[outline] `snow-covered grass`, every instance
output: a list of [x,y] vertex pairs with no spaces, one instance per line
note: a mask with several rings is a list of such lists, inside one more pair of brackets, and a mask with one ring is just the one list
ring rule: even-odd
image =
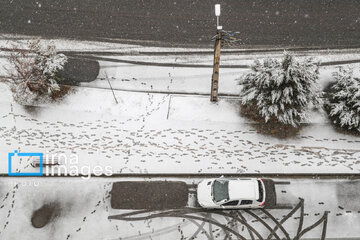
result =
[[[229,98],[225,97],[221,98],[219,102],[215,104],[209,102],[209,96],[197,96],[199,97],[179,95],[181,96],[172,96],[170,100],[169,119],[179,120],[183,121],[204,122],[208,122],[231,123],[239,124],[245,123],[252,124],[256,124],[256,122],[250,119],[242,117],[240,111],[240,100],[237,98]],[[310,114],[309,118],[311,123],[316,124],[325,124],[329,122],[329,121],[324,111],[317,111],[313,110]]]

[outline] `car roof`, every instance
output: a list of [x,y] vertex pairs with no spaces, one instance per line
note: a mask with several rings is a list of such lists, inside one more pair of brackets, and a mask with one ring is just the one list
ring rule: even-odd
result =
[[243,200],[241,199],[253,200],[257,198],[256,194],[257,186],[256,181],[252,180],[253,179],[245,180],[237,179],[239,180],[229,180],[229,188],[228,186],[229,192],[229,196],[230,200]]

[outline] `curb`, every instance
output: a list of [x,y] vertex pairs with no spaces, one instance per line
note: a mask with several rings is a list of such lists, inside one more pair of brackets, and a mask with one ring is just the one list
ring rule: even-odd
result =
[[[199,173],[201,174],[195,173],[137,173],[117,173],[110,176],[103,175],[98,175],[90,174],[91,178],[129,178],[133,177],[142,178],[202,178],[217,178],[222,176],[227,177],[245,177],[268,178],[278,178],[311,179],[347,179],[351,180],[360,179],[360,173]],[[51,176],[41,176],[47,178],[55,178],[66,177],[71,178],[88,177],[89,175],[66,176],[62,174],[61,175]],[[17,176],[8,176],[8,174],[1,173],[0,177],[7,178],[20,178]],[[35,176],[21,176],[21,178],[32,178]]]

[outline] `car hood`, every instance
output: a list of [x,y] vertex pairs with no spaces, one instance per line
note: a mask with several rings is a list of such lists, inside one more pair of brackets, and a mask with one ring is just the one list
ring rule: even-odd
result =
[[[197,199],[199,204],[203,207],[216,207],[217,205],[213,202],[211,193],[212,189],[211,188],[213,180],[204,180],[198,184],[197,191]],[[211,184],[207,184],[210,182],[211,182]]]

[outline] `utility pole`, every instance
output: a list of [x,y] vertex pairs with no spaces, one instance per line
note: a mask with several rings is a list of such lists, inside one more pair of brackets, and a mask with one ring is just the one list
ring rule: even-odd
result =
[[215,42],[214,51],[214,55],[213,70],[211,86],[211,96],[210,101],[213,102],[217,102],[218,100],[218,95],[219,75],[220,54],[221,49],[222,35],[222,26],[219,26],[220,8],[220,4],[216,4],[215,7],[215,14],[217,18],[217,34]]

